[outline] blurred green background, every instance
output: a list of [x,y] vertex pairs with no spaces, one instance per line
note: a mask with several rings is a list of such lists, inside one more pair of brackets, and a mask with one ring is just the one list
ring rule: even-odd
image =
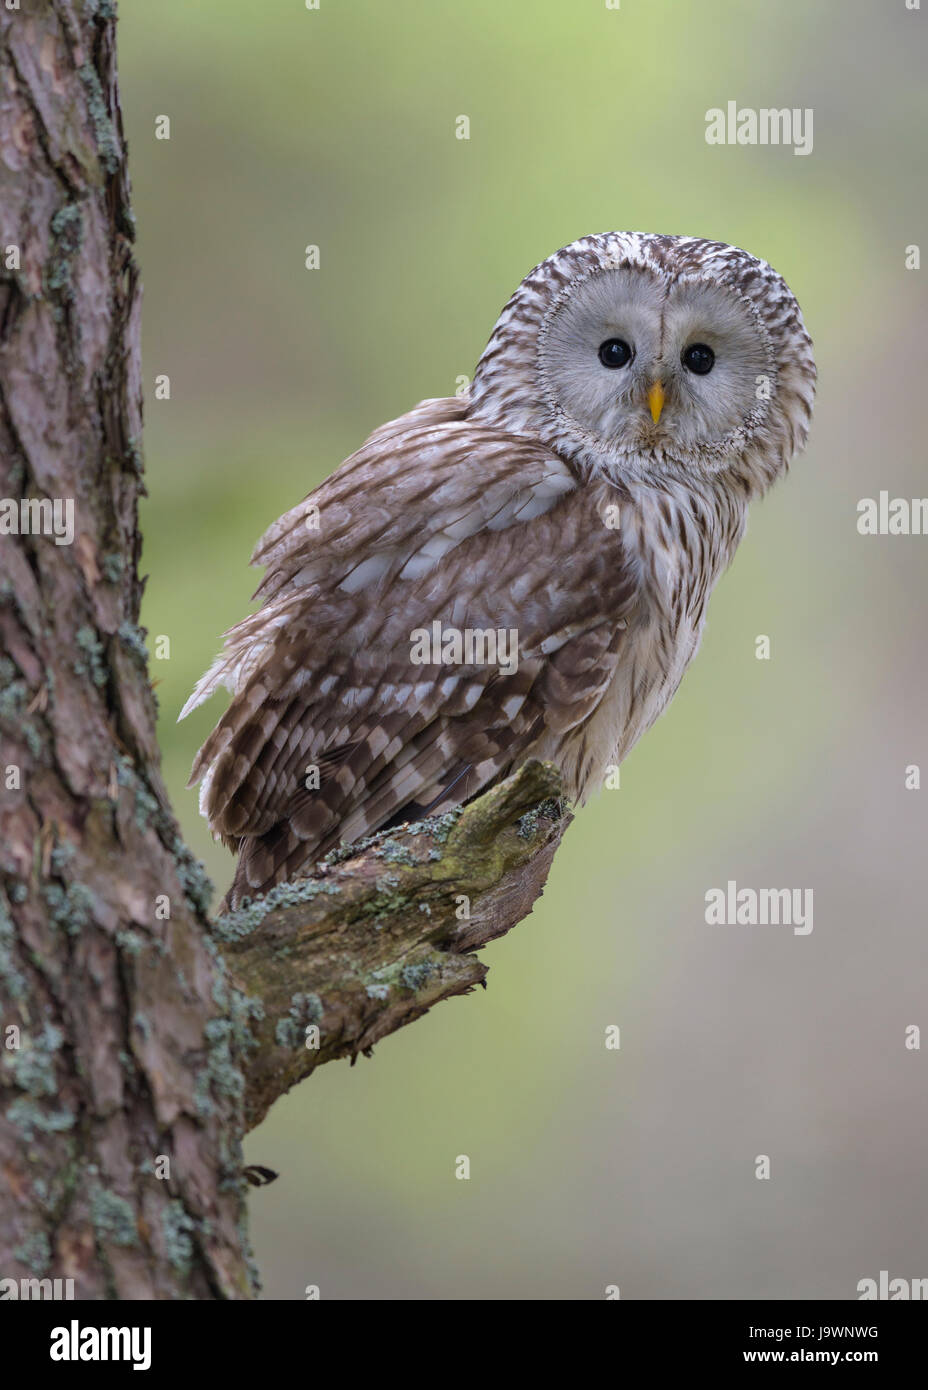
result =
[[[329,1298],[600,1298],[611,1283],[627,1298],[854,1297],[861,1277],[925,1275],[925,1060],[903,1046],[906,1024],[926,1024],[925,793],[904,790],[904,766],[925,762],[927,537],[859,537],[859,497],[924,494],[924,273],[904,269],[904,248],[924,237],[925,13],[863,0],[625,0],[613,11],[600,0],[325,1],[313,12],[300,0],[121,0],[119,58],[143,276],[148,499],[143,510],[146,627],[171,638],[171,659],[156,662],[166,776],[188,838],[223,891],[232,873],[184,786],[194,752],[222,708],[218,698],[178,727],[177,711],[259,581],[246,564],[256,538],[384,421],[469,376],[506,298],[535,262],[581,234],[619,228],[695,234],[739,244],[774,263],[795,290],[816,345],[820,392],[809,450],[752,518],[747,538],[712,602],[703,649],[670,709],[623,766],[621,790],[603,794],[576,818],[533,916],[488,950],[489,990],[440,1007],[353,1067],[334,1063],[280,1102],[247,1143],[248,1157],[282,1173],[251,1199],[251,1230],[268,1297],[298,1300],[311,1283]],[[815,889],[814,932],[705,925],[704,893],[727,882]],[[706,145],[704,112],[732,98],[741,105],[814,108],[814,151]],[[771,1181],[754,1179],[755,1155],[771,1155]],[[604,1049],[606,1025],[621,1026],[621,1051]],[[471,1156],[471,1181],[455,1180],[456,1155]],[[753,656],[758,633],[772,638],[771,661]],[[171,400],[155,400],[154,379],[169,374]],[[320,246],[321,269],[304,269],[306,245]],[[471,140],[454,138],[458,115],[470,116]],[[154,139],[160,115],[171,117],[171,140]]]

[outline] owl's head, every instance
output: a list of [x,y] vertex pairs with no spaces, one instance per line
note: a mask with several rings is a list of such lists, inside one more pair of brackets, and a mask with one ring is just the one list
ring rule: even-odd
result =
[[524,280],[504,310],[473,377],[470,413],[514,432],[535,434],[584,469],[625,477],[692,479],[695,475],[738,474],[753,493],[764,491],[806,441],[816,379],[812,346],[797,303],[785,282],[770,266],[735,247],[694,238],[632,233],[610,233],[581,239],[542,262]]

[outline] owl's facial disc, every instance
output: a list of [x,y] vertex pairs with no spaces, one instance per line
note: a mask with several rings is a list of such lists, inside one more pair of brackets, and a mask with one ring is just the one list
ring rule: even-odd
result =
[[720,282],[668,276],[633,266],[590,274],[562,296],[546,323],[538,352],[545,394],[558,419],[587,444],[647,461],[671,458],[683,464],[718,468],[729,454],[741,449],[764,417],[776,378],[772,347],[758,313],[744,296]]

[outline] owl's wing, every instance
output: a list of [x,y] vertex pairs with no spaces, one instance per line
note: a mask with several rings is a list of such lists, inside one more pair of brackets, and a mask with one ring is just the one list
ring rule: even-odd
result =
[[561,459],[535,439],[507,434],[466,417],[467,400],[444,398],[423,402],[409,413],[380,427],[329,479],[268,529],[253,553],[251,563],[269,567],[254,597],[268,600],[287,588],[336,582],[342,588],[355,592],[398,573],[406,579],[426,570],[460,542],[482,530],[498,531],[546,511],[558,498],[576,487],[577,480]]
[[306,603],[334,587],[351,592],[367,591],[398,576],[407,579],[430,569],[448,550],[483,530],[497,531],[542,513],[578,484],[564,462],[534,439],[506,434],[466,418],[467,400],[443,398],[425,401],[405,415],[380,427],[332,476],[271,525],[257,545],[250,562],[268,569],[254,596],[263,600],[265,607],[227,632],[224,650],[198,683],[179,715],[181,720],[222,685],[236,693],[257,665],[276,621],[290,621],[280,609],[292,595]]
[[[196,758],[192,779],[204,778],[200,802],[215,832],[240,848],[233,901],[301,871],[342,839],[352,841],[404,814],[458,803],[507,773],[525,751],[543,741],[550,754],[596,707],[612,679],[637,586],[619,535],[605,525],[593,493],[538,442],[453,417],[441,423],[382,434],[306,501],[319,506],[319,532],[307,531],[298,508],[278,523],[255,553],[270,564],[264,609],[232,630],[224,659],[235,673],[237,695]],[[473,650],[473,644],[493,640],[498,650]]]

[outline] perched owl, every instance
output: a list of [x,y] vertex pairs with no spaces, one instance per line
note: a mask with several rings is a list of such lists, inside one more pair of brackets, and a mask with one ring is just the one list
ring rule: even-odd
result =
[[697,238],[609,232],[579,239],[532,269],[505,306],[464,396],[429,400],[380,428],[321,486],[269,528],[252,557],[268,570],[256,594],[263,606],[228,632],[223,653],[198,684],[181,717],[224,684],[234,698],[196,758],[190,783],[202,779],[200,805],[213,831],[240,855],[229,905],[302,873],[338,843],[460,804],[535,756],[557,763],[572,801],[583,803],[661,713],[698,647],[709,594],[743,535],[749,501],[764,493],[808,436],[816,375],[811,343],[794,295],[769,265],[734,247]]

